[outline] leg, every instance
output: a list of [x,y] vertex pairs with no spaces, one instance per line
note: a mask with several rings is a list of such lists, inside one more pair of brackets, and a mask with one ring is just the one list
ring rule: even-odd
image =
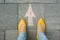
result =
[[26,40],[26,24],[24,19],[21,19],[18,26],[18,34],[19,32],[18,39],[16,40]]
[[44,33],[46,27],[43,19],[41,18],[40,18],[37,23],[37,40],[48,40],[48,39]]
[[26,33],[22,32],[19,34],[19,35],[17,40],[26,40]]
[[48,39],[44,33],[43,32],[39,32],[38,35],[38,40],[48,40]]

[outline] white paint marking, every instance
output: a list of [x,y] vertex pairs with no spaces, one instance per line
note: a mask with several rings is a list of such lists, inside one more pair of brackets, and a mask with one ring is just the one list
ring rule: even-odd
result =
[[36,17],[32,9],[31,4],[29,4],[29,8],[26,14],[25,13],[25,17],[28,17],[28,26],[33,26],[33,17]]

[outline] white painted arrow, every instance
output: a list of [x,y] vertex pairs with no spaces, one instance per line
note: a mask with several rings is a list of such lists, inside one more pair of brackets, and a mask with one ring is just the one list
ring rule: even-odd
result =
[[36,17],[32,9],[31,4],[29,4],[29,7],[27,13],[26,11],[25,17],[28,17],[28,26],[33,26],[33,17]]

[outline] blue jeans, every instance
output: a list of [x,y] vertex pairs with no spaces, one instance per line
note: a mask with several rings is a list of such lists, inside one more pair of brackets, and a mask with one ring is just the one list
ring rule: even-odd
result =
[[[38,35],[38,40],[48,40],[48,39],[43,32],[39,32]],[[19,35],[17,40],[26,40],[26,33],[22,32],[19,34]]]

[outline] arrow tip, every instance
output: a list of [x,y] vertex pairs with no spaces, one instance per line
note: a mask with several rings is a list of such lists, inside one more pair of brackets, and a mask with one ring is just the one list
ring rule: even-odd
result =
[[25,15],[25,17],[36,17],[32,9],[31,4],[29,4],[29,8]]

